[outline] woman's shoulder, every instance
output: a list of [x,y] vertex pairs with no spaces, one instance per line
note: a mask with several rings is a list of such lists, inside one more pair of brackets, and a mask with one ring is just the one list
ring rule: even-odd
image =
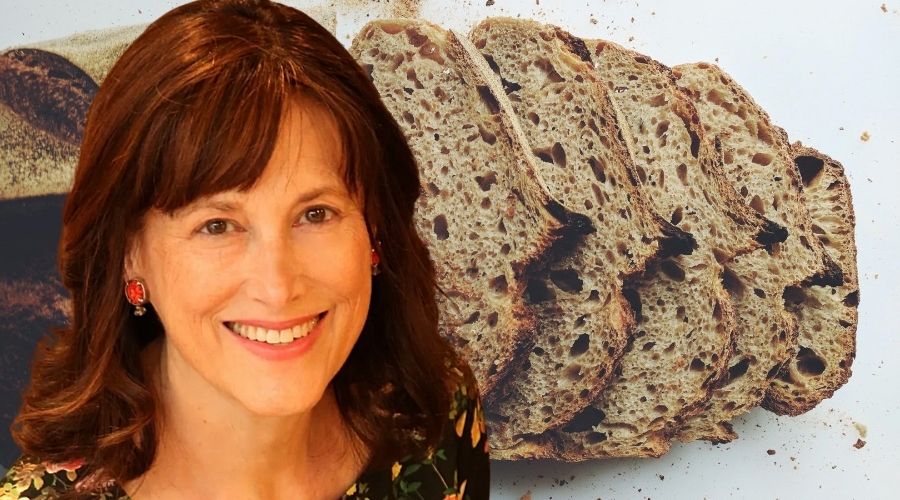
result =
[[449,375],[448,394],[451,403],[440,441],[423,456],[410,456],[396,462],[388,470],[369,473],[355,482],[345,494],[344,499],[421,498],[442,498],[446,500],[479,500],[487,497],[489,488],[489,449],[481,400],[477,383],[466,366],[451,366]]
[[[52,499],[73,488],[81,478],[81,471],[84,461],[76,460],[64,463],[52,463],[28,456],[24,456],[15,461],[0,481],[0,500],[39,499]],[[108,488],[94,497],[112,500],[128,498],[116,488]]]

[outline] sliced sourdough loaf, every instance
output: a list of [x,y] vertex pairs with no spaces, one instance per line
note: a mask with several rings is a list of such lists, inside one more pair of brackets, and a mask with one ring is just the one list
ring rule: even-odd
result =
[[692,251],[693,239],[654,213],[630,178],[628,153],[617,127],[614,109],[581,44],[562,30],[532,21],[506,18],[485,19],[468,36],[500,81],[537,158],[538,169],[553,196],[568,209],[586,212],[601,231],[586,236],[583,246],[572,255],[549,266],[548,275],[530,277],[529,296],[537,313],[538,327],[533,348],[522,370],[511,376],[506,386],[509,395],[487,406],[492,425],[492,456],[500,458],[523,453],[515,447],[549,428],[562,426],[594,400],[611,379],[614,364],[623,352],[632,321],[629,305],[621,293],[623,278],[643,272],[647,262],[659,254],[670,255]]
[[573,461],[593,458],[659,456],[668,451],[671,432],[688,416],[693,415],[708,398],[712,383],[723,376],[731,350],[735,317],[721,279],[722,263],[780,237],[780,229],[744,206],[723,177],[715,144],[708,140],[688,99],[677,89],[669,69],[647,57],[603,41],[587,41],[586,46],[598,76],[606,83],[633,163],[636,179],[653,208],[696,238],[698,246],[694,253],[665,259],[630,286],[628,295],[639,314],[637,327],[611,383],[599,400],[554,436],[560,458]]
[[743,197],[748,206],[787,228],[789,235],[785,241],[737,258],[728,265],[727,281],[739,320],[734,353],[728,364],[728,376],[717,383],[712,397],[705,405],[702,413],[688,420],[679,432],[678,440],[704,439],[723,443],[736,437],[728,421],[760,404],[772,379],[797,349],[797,323],[785,308],[783,298],[785,287],[812,279],[832,282],[841,275],[812,232],[812,224],[802,201],[799,176],[791,158],[785,133],[771,124],[767,115],[745,92],[716,66],[701,63],[677,66],[674,71],[678,83],[695,103],[705,130],[722,144],[726,175]]
[[389,111],[396,117],[419,164],[423,189],[415,210],[418,231],[428,245],[437,271],[438,286],[446,293],[438,295],[442,331],[470,363],[485,394],[489,395],[509,368],[528,350],[535,320],[524,304],[525,275],[552,255],[552,242],[565,239],[571,245],[592,228],[588,218],[569,212],[551,198],[534,165],[534,158],[521,131],[506,110],[503,96],[486,77],[484,62],[453,34],[425,21],[404,19],[369,22],[353,40],[351,51],[372,79]]
[[849,184],[841,165],[830,157],[797,142],[792,145],[791,152],[802,179],[804,201],[812,219],[812,230],[830,256],[837,262],[843,272],[844,284],[839,286],[815,286],[789,287],[785,295],[787,307],[797,316],[799,327],[799,349],[771,382],[762,403],[762,407],[779,414],[797,415],[810,410],[823,400],[828,398],[850,378],[855,351],[859,296],[855,238],[855,218]]

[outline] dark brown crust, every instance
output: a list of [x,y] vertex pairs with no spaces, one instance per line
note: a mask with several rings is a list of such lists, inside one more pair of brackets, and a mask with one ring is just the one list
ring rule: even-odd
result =
[[583,61],[589,64],[592,62],[590,53],[584,41],[580,38],[574,36],[569,33],[568,32],[557,27],[552,27],[556,36],[568,49],[571,52],[577,56]]

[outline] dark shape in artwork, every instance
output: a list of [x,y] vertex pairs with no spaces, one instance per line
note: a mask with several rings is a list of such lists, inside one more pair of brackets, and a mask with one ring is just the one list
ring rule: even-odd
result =
[[88,74],[64,57],[43,50],[22,48],[8,51],[0,56],[0,101],[33,126],[45,131],[62,140],[75,145],[80,144],[89,107],[99,87]]

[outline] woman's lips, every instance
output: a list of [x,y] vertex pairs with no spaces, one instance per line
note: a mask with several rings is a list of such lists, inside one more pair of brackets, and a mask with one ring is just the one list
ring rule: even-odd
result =
[[309,350],[322,331],[324,322],[327,321],[327,311],[317,316],[305,318],[303,322],[294,321],[275,323],[264,323],[268,325],[290,325],[289,327],[278,330],[260,327],[238,322],[226,322],[222,324],[240,344],[254,354],[267,360],[285,360],[299,357]]

